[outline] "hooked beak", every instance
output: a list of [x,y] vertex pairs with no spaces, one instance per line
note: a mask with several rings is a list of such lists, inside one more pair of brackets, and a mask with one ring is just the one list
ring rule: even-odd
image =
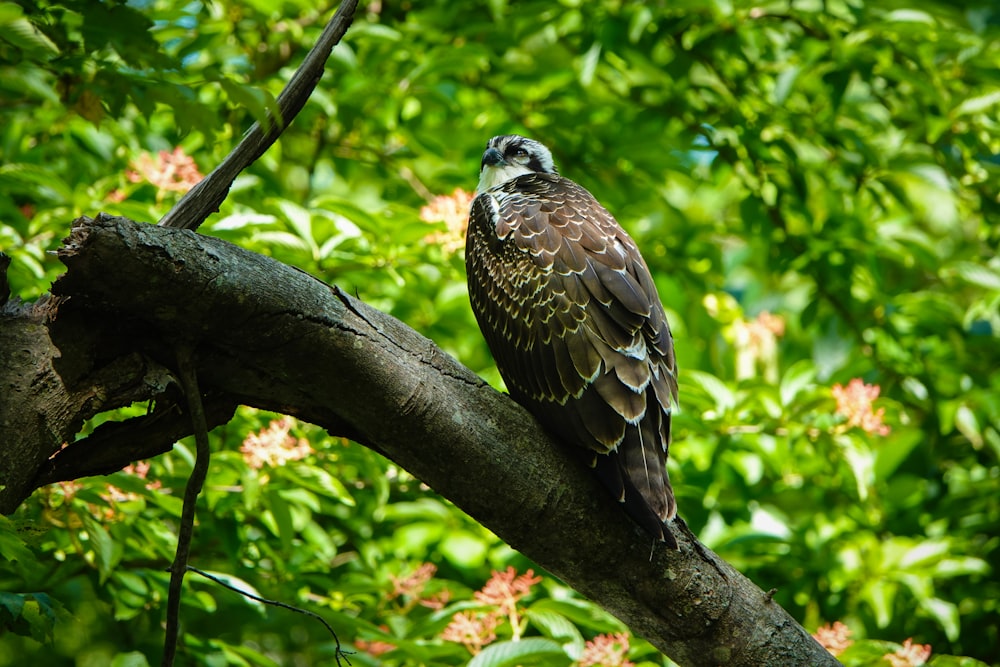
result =
[[482,159],[481,170],[488,166],[496,166],[505,162],[503,155],[499,150],[493,147],[489,147],[485,152]]

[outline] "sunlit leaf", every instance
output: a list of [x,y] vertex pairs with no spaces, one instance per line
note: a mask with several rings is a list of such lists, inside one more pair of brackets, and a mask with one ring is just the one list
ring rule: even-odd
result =
[[487,545],[478,537],[469,533],[459,531],[447,533],[438,547],[442,555],[457,566],[470,568],[480,566],[484,563],[487,551]]
[[794,364],[783,373],[780,384],[780,393],[782,405],[786,406],[790,405],[797,395],[810,384],[815,381],[816,375],[815,367],[808,360],[803,360]]
[[712,375],[701,371],[693,370],[689,370],[682,375],[682,381],[688,381],[708,394],[714,401],[717,409],[723,412],[733,408],[735,405],[735,393],[723,382],[718,378]]
[[569,665],[571,661],[559,644],[549,639],[531,637],[517,641],[505,641],[492,644],[475,656],[467,663],[468,667],[515,667],[519,665]]
[[110,667],[148,667],[149,664],[145,655],[137,651],[126,653],[120,653],[115,656],[110,663]]
[[938,622],[944,630],[950,641],[955,641],[960,636],[960,623],[958,607],[956,604],[937,598],[929,598],[922,600],[921,604]]
[[960,116],[985,112],[990,110],[1000,104],[1000,91],[992,91],[985,94],[963,100],[953,112],[953,116]]
[[292,480],[303,487],[350,506],[354,506],[355,502],[350,493],[342,482],[326,470],[315,466],[297,465],[284,466],[280,474]]
[[21,7],[15,3],[5,2],[0,5],[0,40],[6,41],[36,57],[52,58],[60,54],[60,49],[49,37],[23,16]]
[[584,639],[579,629],[566,616],[554,611],[538,608],[528,610],[527,616],[531,624],[547,637],[560,642],[569,654],[578,656],[584,645]]

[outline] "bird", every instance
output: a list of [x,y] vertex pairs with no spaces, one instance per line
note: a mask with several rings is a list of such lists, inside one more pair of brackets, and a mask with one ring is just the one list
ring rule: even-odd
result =
[[539,142],[516,134],[491,137],[482,156],[478,186],[470,210],[465,253],[470,304],[510,396],[527,409],[552,436],[579,447],[605,487],[622,503],[627,514],[658,541],[679,548],[669,526],[678,509],[666,467],[672,412],[677,402],[677,368],[672,334],[651,273],[635,242],[588,190],[559,174],[549,149]]

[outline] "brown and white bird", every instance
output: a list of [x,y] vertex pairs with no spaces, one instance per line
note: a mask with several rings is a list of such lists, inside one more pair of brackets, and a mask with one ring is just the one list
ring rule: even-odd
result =
[[676,515],[676,504],[666,469],[672,407],[677,399],[676,365],[671,333],[650,272],[634,241],[587,190],[557,173],[550,151],[539,142],[516,135],[492,137],[483,156],[477,194],[471,208],[466,245],[466,259],[471,306],[511,396],[529,410],[554,436],[594,452],[591,463],[602,481],[639,525],[676,549],[676,543],[666,523]]

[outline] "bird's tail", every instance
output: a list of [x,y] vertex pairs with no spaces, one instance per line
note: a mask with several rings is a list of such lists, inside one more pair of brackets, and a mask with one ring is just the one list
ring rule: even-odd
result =
[[[676,515],[676,503],[666,468],[667,451],[670,429],[670,413],[665,411],[651,408],[638,424],[627,426],[623,440],[616,450],[606,455],[596,455],[594,466],[599,477],[605,485],[624,504],[626,512],[641,526],[656,538],[676,549],[677,544],[666,523]],[[655,399],[651,403],[656,406]]]

